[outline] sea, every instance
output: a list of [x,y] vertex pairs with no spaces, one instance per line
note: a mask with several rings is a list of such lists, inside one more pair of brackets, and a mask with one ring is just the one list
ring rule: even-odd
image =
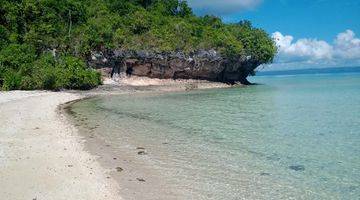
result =
[[[144,153],[134,154],[134,158],[143,156],[142,165],[149,165],[150,170],[158,173],[169,188],[174,191],[174,199],[222,199],[227,200],[250,199],[330,199],[353,200],[360,199],[360,67],[355,68],[314,69],[276,72],[261,72],[256,76],[248,79],[257,85],[220,89],[211,89],[182,92],[166,92],[139,94],[130,94],[100,96],[73,103],[72,112],[82,116],[82,126],[95,127],[91,130],[82,134],[92,134],[119,150],[119,156],[125,151],[144,150]],[[172,193],[163,196],[159,192],[153,191],[154,196],[147,196],[147,199],[172,199]],[[135,199],[130,196],[136,193],[136,189],[129,188],[127,199]],[[151,180],[142,173],[143,179],[137,179],[145,184]],[[134,188],[142,188],[141,184]]]

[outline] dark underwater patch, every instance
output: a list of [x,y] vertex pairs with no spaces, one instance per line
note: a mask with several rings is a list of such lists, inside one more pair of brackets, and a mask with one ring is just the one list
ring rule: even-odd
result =
[[289,169],[296,171],[304,171],[305,170],[305,166],[303,165],[293,165],[289,166]]

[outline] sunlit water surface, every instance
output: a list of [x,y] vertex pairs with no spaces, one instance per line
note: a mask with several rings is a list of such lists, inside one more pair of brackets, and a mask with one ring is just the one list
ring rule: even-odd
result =
[[185,199],[360,199],[360,74],[338,74],[332,75],[266,76],[253,78],[252,81],[263,84],[242,88],[218,89],[177,93],[124,95],[101,97],[81,101],[73,105],[73,110],[87,117],[93,123],[100,125],[97,133],[114,145],[133,147],[140,145],[152,150],[148,156],[152,166],[166,177],[171,187],[175,188],[182,193]]

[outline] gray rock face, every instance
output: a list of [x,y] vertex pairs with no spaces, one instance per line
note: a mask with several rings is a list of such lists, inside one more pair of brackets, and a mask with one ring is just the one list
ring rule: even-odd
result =
[[187,55],[181,52],[161,53],[155,53],[144,51],[136,51],[138,52],[114,50],[115,51],[99,52],[93,52],[91,56],[88,60],[88,64],[94,68],[99,69],[105,74],[112,76],[115,74],[125,73],[129,75],[144,76],[152,78],[181,79],[198,79],[231,83],[239,82],[243,84],[251,84],[245,79],[259,64],[256,60],[252,60],[250,56],[246,56],[235,59],[229,59],[222,56],[217,52],[213,50],[205,51],[198,51]]

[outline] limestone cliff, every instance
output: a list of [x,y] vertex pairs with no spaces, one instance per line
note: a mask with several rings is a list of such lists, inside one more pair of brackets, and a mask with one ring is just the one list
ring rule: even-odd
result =
[[249,56],[245,56],[231,59],[224,57],[214,50],[204,51],[199,51],[189,54],[185,54],[181,52],[163,53],[154,53],[143,51],[123,51],[115,50],[113,51],[109,51],[93,52],[91,56],[88,60],[88,64],[94,68],[99,69],[109,76],[113,76],[116,74],[125,73],[129,75],[144,76],[152,78],[187,79],[199,79],[223,82],[232,84],[236,82],[239,82],[243,84],[250,84],[246,78],[261,64]]

